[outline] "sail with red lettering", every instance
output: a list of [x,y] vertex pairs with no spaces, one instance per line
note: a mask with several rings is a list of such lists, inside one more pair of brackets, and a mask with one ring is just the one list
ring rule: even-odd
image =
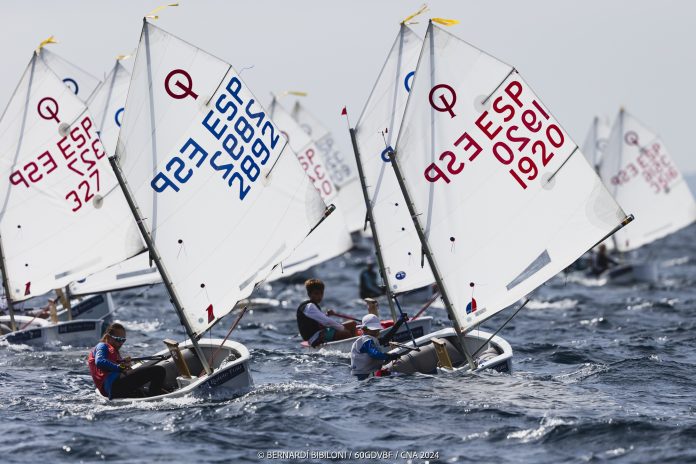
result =
[[353,156],[346,155],[340,148],[338,143],[330,131],[300,103],[296,102],[292,111],[292,116],[315,142],[328,169],[331,178],[338,191],[338,196],[343,216],[350,232],[364,230],[366,211],[357,172],[357,167]]
[[[131,77],[130,72],[117,60],[113,68],[106,78],[93,93],[87,104],[93,115],[97,131],[106,151],[110,155],[115,153],[117,140],[124,114],[127,95]],[[126,289],[146,285],[150,285],[161,282],[161,277],[146,252],[91,275],[85,278],[70,284],[70,290],[72,295],[81,295]]]
[[289,276],[340,255],[351,249],[353,244],[344,219],[341,213],[341,207],[337,197],[337,190],[330,177],[321,154],[313,140],[302,129],[285,108],[274,98],[270,106],[269,113],[273,121],[281,131],[287,140],[290,148],[296,156],[302,167],[326,204],[334,204],[338,209],[320,224],[266,280],[270,281]]
[[422,259],[422,247],[417,233],[414,228],[407,205],[390,164],[388,153],[395,145],[423,41],[406,25],[402,24],[384,65],[371,92],[355,129],[357,142],[367,190],[372,205],[374,225],[380,240],[380,248],[388,280],[393,292],[397,293],[419,288],[432,283],[434,279],[428,263]]
[[108,154],[114,154],[116,150],[116,144],[122,121],[131,77],[130,72],[117,60],[114,66],[103,82],[96,88],[87,102],[88,106],[94,117],[98,130],[100,138]]
[[514,303],[563,269],[629,218],[613,199],[575,144],[521,76],[514,68],[431,23],[424,41],[396,146],[395,160],[404,177],[405,187],[414,204],[416,221],[423,230],[436,267],[443,280],[441,291],[449,296],[454,322],[467,331]]
[[325,204],[288,146],[286,139],[230,64],[145,21],[134,65],[128,97],[117,148],[117,160],[126,182],[125,189],[134,202],[163,267],[182,311],[183,322],[193,337],[201,334],[234,308],[237,301],[249,295],[257,284],[269,274],[274,266],[288,257],[324,214]]
[[614,242],[618,251],[629,251],[666,236],[689,225],[696,220],[696,204],[688,186],[659,136],[630,114],[621,109],[613,125],[600,170],[600,175],[610,191],[622,207],[633,212],[637,218],[630,226],[616,233]]
[[601,165],[603,152],[606,148],[611,130],[611,124],[608,118],[595,117],[584,142],[581,148],[583,153],[588,161],[598,170]]
[[142,251],[144,247],[125,199],[121,192],[97,133],[96,123],[83,102],[68,88],[39,55],[34,54],[0,121],[0,160],[0,235],[5,255],[5,266],[12,300],[21,301],[64,286],[93,272],[122,261]]
[[99,79],[88,72],[46,48],[41,48],[39,52],[39,56],[45,63],[82,102],[87,102],[92,94],[101,83]]

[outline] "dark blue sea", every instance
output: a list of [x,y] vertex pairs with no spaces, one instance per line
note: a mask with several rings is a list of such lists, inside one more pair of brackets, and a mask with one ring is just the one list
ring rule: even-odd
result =
[[[642,257],[660,262],[660,283],[629,286],[600,285],[596,280],[557,277],[533,293],[529,304],[500,333],[514,348],[514,374],[488,372],[447,376],[416,376],[355,381],[350,377],[347,356],[309,354],[299,348],[294,309],[304,296],[301,283],[264,285],[259,295],[278,297],[284,307],[247,313],[232,337],[250,347],[255,388],[244,396],[225,401],[183,399],[133,406],[111,406],[97,400],[86,364],[86,347],[60,347],[47,350],[0,345],[0,461],[5,462],[288,462],[411,463],[436,462],[518,463],[613,462],[621,463],[696,462],[696,224],[640,250]],[[114,294],[120,306],[115,317],[128,327],[128,341],[121,353],[145,356],[163,348],[163,338],[185,338],[161,285]],[[315,268],[309,273],[327,282],[324,306],[362,316],[362,305],[357,293],[358,275],[371,253],[370,242],[361,238],[356,248],[345,255]],[[443,310],[431,309],[437,328],[448,326]],[[228,317],[212,332],[222,338],[235,317]],[[493,331],[511,314],[509,309],[485,327]]]

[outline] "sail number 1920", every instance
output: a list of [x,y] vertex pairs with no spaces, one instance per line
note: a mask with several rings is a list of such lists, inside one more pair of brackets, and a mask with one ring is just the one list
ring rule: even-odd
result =
[[[547,166],[555,156],[554,151],[564,146],[567,139],[565,134],[536,99],[530,91],[524,91],[524,86],[521,80],[513,80],[504,87],[503,92],[492,101],[492,113],[488,110],[483,111],[475,121],[473,130],[469,129],[465,131],[454,140],[451,147],[440,154],[437,161],[429,164],[424,171],[424,177],[430,183],[442,181],[448,185],[454,176],[462,172],[467,162],[473,162],[484,150],[482,142],[486,143],[486,151],[491,153],[499,163],[507,167],[509,174],[522,189],[527,189],[529,181],[535,180],[539,175],[540,169]],[[451,86],[446,86],[454,97],[450,99],[453,105],[445,107],[433,100],[431,91],[431,104],[438,112],[446,109],[452,119],[458,116],[453,110],[456,97]]]

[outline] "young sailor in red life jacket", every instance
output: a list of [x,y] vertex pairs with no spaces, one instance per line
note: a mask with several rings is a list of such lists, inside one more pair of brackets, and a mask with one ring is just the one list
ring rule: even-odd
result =
[[346,326],[329,318],[321,309],[319,305],[323,299],[325,285],[320,279],[310,279],[305,282],[305,286],[309,299],[304,301],[299,306],[296,313],[298,328],[303,340],[308,341],[313,348],[320,344],[332,341],[341,340],[354,336],[354,331],[355,323],[351,321]]
[[382,350],[382,345],[387,345],[389,340],[408,317],[404,313],[397,323],[380,339],[377,338],[382,330],[382,326],[378,317],[373,314],[367,314],[362,319],[362,324],[357,327],[362,329],[363,334],[353,343],[351,351],[351,373],[356,376],[358,380],[365,380],[371,375],[377,375],[382,372],[382,366],[398,358],[400,356],[387,353]]
[[139,388],[148,383],[150,384],[147,396],[155,396],[163,393],[162,386],[166,373],[165,367],[155,365],[131,370],[131,364],[130,357],[121,358],[119,350],[126,340],[126,332],[124,326],[118,323],[113,323],[107,329],[100,342],[90,352],[88,358],[88,365],[95,385],[102,395],[111,399],[143,396],[139,393]]

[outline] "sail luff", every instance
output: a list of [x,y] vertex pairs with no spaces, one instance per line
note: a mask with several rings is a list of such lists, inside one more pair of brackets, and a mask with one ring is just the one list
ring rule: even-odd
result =
[[369,223],[374,243],[379,268],[381,276],[385,285],[386,293],[392,318],[396,323],[397,315],[393,300],[393,295],[388,275],[385,268],[378,232],[375,224],[372,206],[367,189],[361,160],[354,129],[350,128],[349,130],[359,176],[367,213],[367,219]]
[[151,257],[158,269],[171,300],[178,315],[181,323],[184,327],[188,336],[192,343],[195,351],[207,374],[212,372],[207,360],[197,342],[197,335],[189,324],[177,293],[160,257],[151,235],[123,175],[116,156],[110,156],[109,161],[121,187],[123,193],[135,219],[142,237],[147,246]]
[[[144,27],[143,28],[143,37],[145,46],[145,50],[147,70],[148,88],[153,89],[152,69],[152,63],[148,25],[147,19],[143,18]],[[157,218],[158,209],[157,202],[158,193],[153,188],[152,193],[152,209],[151,209],[153,229],[152,234],[152,240],[156,240],[157,227],[158,223]],[[156,134],[154,97],[152,92],[148,92],[148,97],[151,133]],[[151,137],[152,178],[154,178],[157,174],[157,137]]]
[[[120,62],[117,60],[113,70],[112,71],[112,78],[110,79],[109,88],[107,95],[104,102],[103,112],[99,127],[99,128],[103,128],[105,124],[106,118],[108,111],[109,103],[110,103],[117,76],[120,66]],[[109,153],[110,157],[116,153]]]
[[[30,73],[29,78],[29,82],[27,88],[27,93],[24,108],[22,115],[22,122],[20,126],[19,139],[12,163],[12,166],[15,166],[19,157],[23,143],[27,116],[29,109],[29,104],[33,79],[37,56],[35,51],[29,64],[28,69]],[[11,184],[7,183],[7,190],[5,194],[2,207],[0,210],[0,222],[3,219],[12,190],[11,188]],[[23,76],[17,88],[10,99],[6,108],[5,111],[8,109],[19,87],[23,81]],[[4,120],[5,114],[4,112],[0,120]]]

